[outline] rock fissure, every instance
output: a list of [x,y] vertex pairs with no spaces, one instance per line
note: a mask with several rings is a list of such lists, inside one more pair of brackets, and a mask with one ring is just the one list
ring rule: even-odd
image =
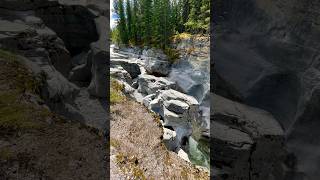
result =
[[[187,161],[191,161],[186,152],[190,156],[195,155],[194,149],[190,149],[192,146],[198,148],[198,143],[190,139],[194,137],[206,139],[207,135],[203,129],[208,128],[208,123],[202,118],[206,115],[201,114],[200,106],[204,106],[201,102],[205,95],[204,86],[199,86],[198,82],[194,82],[193,76],[186,80],[190,82],[184,91],[180,79],[188,76],[192,76],[193,68],[190,64],[192,63],[200,65],[203,63],[209,63],[209,59],[208,52],[202,54],[201,56],[197,56],[198,48],[202,47],[201,43],[194,41],[199,46],[193,47],[195,51],[193,56],[181,56],[180,60],[171,65],[165,54],[159,50],[152,48],[143,49],[135,48],[119,48],[112,45],[111,52],[111,72],[112,76],[125,85],[124,91],[137,101],[142,103],[150,110],[160,115],[164,131],[163,140],[169,150],[176,152],[179,156]],[[175,72],[179,74],[186,63],[188,66],[188,71],[184,71],[185,76],[175,76]],[[189,44],[183,42],[177,45],[182,52]],[[204,158],[202,166],[208,166],[207,159],[209,155],[199,155]],[[195,91],[199,91],[198,96],[191,96]],[[197,79],[204,79],[202,73]],[[138,77],[132,75],[138,73]],[[202,152],[196,149],[197,153]],[[200,93],[199,89],[202,89]],[[206,44],[208,49],[208,44]],[[208,84],[203,84],[208,86]]]

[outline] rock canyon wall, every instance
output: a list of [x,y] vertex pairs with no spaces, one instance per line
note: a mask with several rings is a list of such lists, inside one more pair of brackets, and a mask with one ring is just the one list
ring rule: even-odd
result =
[[[319,133],[319,75],[320,25],[319,12],[320,2],[315,0],[307,1],[291,1],[281,0],[277,1],[269,0],[226,0],[220,1],[216,0],[213,4],[213,44],[212,48],[214,72],[212,82],[214,86],[213,92],[218,95],[212,98],[213,110],[217,112],[212,118],[215,124],[223,120],[217,127],[225,125],[225,121],[231,122],[225,129],[235,125],[233,121],[239,118],[232,116],[226,117],[221,115],[221,110],[220,106],[224,107],[227,102],[219,104],[215,101],[222,102],[220,95],[237,103],[241,103],[270,112],[274,118],[265,121],[272,122],[277,122],[283,131],[280,139],[271,142],[283,143],[287,152],[295,157],[285,161],[290,168],[294,168],[282,176],[274,176],[275,179],[302,179],[306,178],[315,179],[319,178],[318,165],[318,150],[320,143],[318,139]],[[251,179],[272,179],[271,177],[262,175],[267,171],[272,172],[272,168],[262,168],[259,173],[253,173],[252,167],[247,170]],[[269,151],[277,151],[274,146],[264,144]],[[241,141],[248,142],[248,133],[244,133]],[[246,110],[241,109],[238,113],[247,117]],[[214,163],[220,156],[212,154]],[[273,132],[266,137],[270,139],[277,133]],[[216,135],[214,124],[212,132]],[[229,108],[222,112],[230,112]],[[256,121],[260,121],[261,117],[257,117]],[[235,126],[243,127],[242,123]],[[225,160],[216,163],[223,164]],[[267,128],[262,125],[263,130]]]

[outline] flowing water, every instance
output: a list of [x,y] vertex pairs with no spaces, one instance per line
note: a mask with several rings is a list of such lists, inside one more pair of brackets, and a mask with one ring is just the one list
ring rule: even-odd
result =
[[170,75],[169,74],[169,79],[177,83],[179,87],[183,92],[196,98],[200,105],[201,114],[201,118],[202,119],[198,120],[199,124],[193,126],[193,133],[191,137],[189,137],[188,150],[187,150],[189,157],[190,161],[194,164],[205,167],[210,168],[209,142],[203,139],[203,135],[209,136],[210,128],[210,100],[209,96],[210,88],[210,60],[209,56],[188,56],[180,59],[177,63],[173,64]]

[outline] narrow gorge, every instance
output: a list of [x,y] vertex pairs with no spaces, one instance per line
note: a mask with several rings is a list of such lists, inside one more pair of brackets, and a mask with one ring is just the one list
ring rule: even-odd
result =
[[178,50],[180,57],[172,64],[169,59],[161,50],[153,48],[123,47],[120,48],[111,44],[111,63],[110,74],[111,78],[117,79],[119,83],[124,85],[124,92],[129,96],[149,109],[150,111],[160,115],[161,123],[163,127],[163,141],[168,149],[176,153],[182,158],[199,166],[203,166],[209,169],[209,144],[210,111],[209,102],[210,76],[209,56],[210,38],[207,36],[199,36],[195,35],[184,39],[177,39],[173,46]]

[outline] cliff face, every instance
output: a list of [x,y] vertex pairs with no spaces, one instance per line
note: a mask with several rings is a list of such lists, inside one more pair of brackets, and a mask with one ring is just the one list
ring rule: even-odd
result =
[[[0,44],[1,48],[17,53],[27,58],[27,62],[35,73],[43,73],[47,76],[46,84],[43,88],[42,95],[51,109],[58,113],[66,116],[71,119],[79,120],[93,127],[100,129],[104,128],[106,121],[105,117],[107,116],[105,109],[100,103],[98,98],[105,98],[107,95],[107,83],[106,79],[108,70],[107,67],[108,57],[107,41],[108,19],[106,14],[109,7],[108,3],[103,0],[92,1],[88,2],[80,1],[53,1],[41,1],[37,0],[23,1],[9,1],[5,0],[0,2],[0,21],[1,25],[0,40]],[[92,107],[84,106],[89,100],[91,103]],[[97,98],[89,98],[90,94]]]
[[[107,125],[107,83],[106,79],[108,70],[107,68],[108,56],[106,32],[108,25],[107,11],[109,7],[108,2],[103,0],[84,1],[56,0],[1,0],[0,5],[0,29],[1,83],[0,122],[1,126],[0,149],[0,179],[56,179],[104,179],[106,174],[105,159],[105,144],[101,135]],[[23,87],[26,83],[23,78],[28,73],[35,77],[41,77],[41,84],[37,84],[36,92],[30,92],[22,90],[17,93],[11,94],[11,99],[6,99],[7,92],[15,92],[14,86],[9,85],[17,78],[22,78],[17,85]],[[21,68],[13,67],[17,63],[21,63],[26,73],[21,72]],[[10,62],[13,57],[19,57],[17,62]],[[6,68],[12,63],[11,69]],[[46,114],[38,113],[40,110]],[[11,52],[10,57],[7,52]],[[33,88],[33,84],[28,84]],[[11,127],[7,126],[7,122]]]
[[299,172],[306,173],[306,177],[313,178],[318,176],[317,158],[319,154],[311,148],[319,147],[320,141],[316,138],[320,135],[317,129],[320,125],[319,116],[320,67],[320,18],[319,14],[320,2],[315,0],[308,1],[288,0],[226,0],[222,1],[215,1],[213,29],[214,42],[212,51],[214,62],[215,77],[212,82],[216,88],[215,93],[230,99],[271,112],[277,121],[281,124],[285,131],[287,146],[297,157],[297,168]]

